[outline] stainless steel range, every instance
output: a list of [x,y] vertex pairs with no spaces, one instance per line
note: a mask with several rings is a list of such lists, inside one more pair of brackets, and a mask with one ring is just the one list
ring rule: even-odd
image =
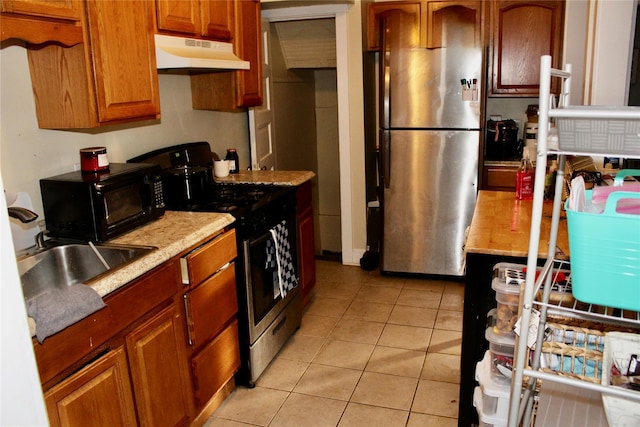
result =
[[162,166],[165,203],[168,210],[181,210],[231,213],[236,219],[235,225],[238,238],[238,257],[236,261],[236,278],[239,309],[239,329],[242,366],[236,377],[238,383],[253,387],[258,378],[294,331],[300,326],[301,312],[298,287],[294,287],[283,298],[277,276],[278,263],[270,259],[274,240],[274,229],[279,229],[279,237],[285,237],[290,247],[291,262],[297,279],[299,270],[297,252],[297,224],[295,187],[254,184],[217,184],[213,178],[210,145],[206,142],[195,142],[168,147],[138,156],[127,161],[138,163],[154,163]]

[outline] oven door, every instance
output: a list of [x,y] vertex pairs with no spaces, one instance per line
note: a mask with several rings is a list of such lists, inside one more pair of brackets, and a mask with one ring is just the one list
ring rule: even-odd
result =
[[[271,240],[271,234],[268,230],[258,237],[243,241],[243,247],[246,291],[248,307],[249,333],[250,343],[253,344],[283,310],[289,302],[298,292],[298,286],[289,292],[283,300],[278,290],[277,269],[267,264],[267,241]],[[296,235],[291,228],[295,227],[295,223],[287,222],[289,229],[290,249],[295,252],[296,245],[292,237]],[[295,258],[295,254],[291,255]]]

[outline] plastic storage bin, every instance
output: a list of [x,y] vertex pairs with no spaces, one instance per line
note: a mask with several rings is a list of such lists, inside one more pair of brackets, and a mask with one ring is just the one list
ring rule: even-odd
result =
[[511,333],[518,318],[518,311],[520,292],[520,285],[525,283],[525,273],[521,272],[524,266],[516,264],[506,263],[498,263],[494,267],[492,286],[496,293],[497,308],[495,324],[495,328],[498,332],[507,333]]
[[610,153],[636,155],[640,152],[640,107],[604,107],[582,106],[570,106],[569,110],[586,110],[590,113],[600,111],[608,112],[613,109],[617,111],[624,109],[637,115],[635,119],[604,119],[582,118],[557,118],[558,142],[560,150],[606,154]]
[[495,381],[491,374],[491,368],[490,351],[487,351],[481,361],[477,363],[475,378],[479,385],[474,392],[473,402],[478,412],[480,422],[488,425],[499,426],[506,426],[508,418],[510,395],[510,382],[504,383]]
[[[626,192],[619,191],[609,195],[603,213],[594,213],[573,211],[568,208],[568,199],[565,205],[567,215],[572,277],[572,291],[575,298],[583,302],[636,311],[640,311],[640,215],[618,213],[615,208],[621,199],[640,199],[640,193]],[[586,203],[590,202],[593,190],[587,190],[586,195]]]
[[513,361],[515,349],[515,333],[500,333],[495,332],[493,326],[486,329],[485,337],[489,343],[489,348],[490,374],[493,381],[503,384],[510,384],[511,372],[513,365]]

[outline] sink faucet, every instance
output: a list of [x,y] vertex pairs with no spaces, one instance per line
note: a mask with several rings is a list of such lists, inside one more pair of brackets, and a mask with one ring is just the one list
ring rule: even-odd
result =
[[28,209],[20,207],[8,207],[8,213],[10,217],[16,218],[23,223],[28,223],[33,221],[37,219],[38,215],[34,212]]

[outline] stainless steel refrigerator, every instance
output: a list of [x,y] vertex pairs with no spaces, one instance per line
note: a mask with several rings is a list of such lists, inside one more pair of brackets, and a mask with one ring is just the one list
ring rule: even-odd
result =
[[448,14],[441,27],[442,47],[427,49],[419,46],[420,28],[413,16],[402,13],[390,13],[382,23],[382,43],[379,61],[379,121],[380,179],[383,222],[380,268],[382,272],[416,273],[433,275],[464,276],[464,256],[463,249],[466,228],[470,225],[476,200],[479,150],[482,114],[483,53],[475,27],[475,18],[462,12]]

